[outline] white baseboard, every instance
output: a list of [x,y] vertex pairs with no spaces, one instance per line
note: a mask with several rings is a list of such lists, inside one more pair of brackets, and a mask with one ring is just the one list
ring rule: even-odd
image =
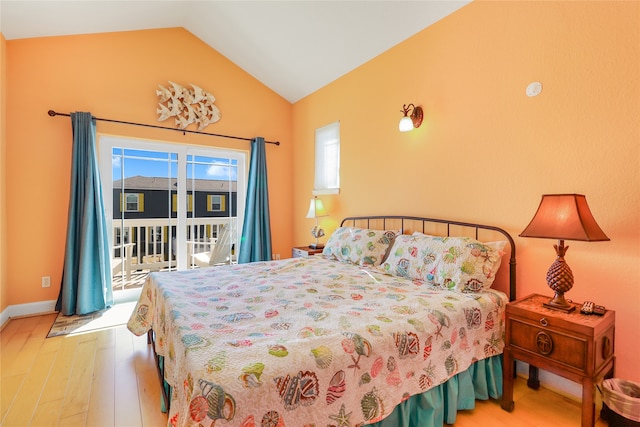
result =
[[0,313],[0,326],[4,326],[7,321],[11,318],[43,314],[51,313],[55,311],[56,300],[51,300],[47,301],[44,301],[8,306]]
[[[539,379],[541,386],[576,401],[580,402],[582,399],[582,388],[581,384],[571,381],[557,375],[543,370],[539,370]],[[516,373],[528,379],[529,368],[528,364],[520,361],[516,361]]]
[[[5,326],[6,322],[10,319],[13,318],[51,313],[55,311],[56,300],[52,300],[15,305],[11,305],[5,308],[0,314],[0,329]],[[114,293],[114,303],[119,303],[137,301],[141,292],[141,288],[119,291]]]

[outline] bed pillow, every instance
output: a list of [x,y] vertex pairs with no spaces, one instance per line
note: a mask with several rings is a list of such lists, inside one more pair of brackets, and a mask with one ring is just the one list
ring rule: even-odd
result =
[[505,241],[483,243],[468,237],[449,237],[431,236],[417,233],[397,237],[386,260],[381,264],[380,268],[387,273],[415,280],[423,281],[433,285],[461,292],[475,292],[490,288],[494,281],[496,273],[501,263]]
[[399,233],[399,231],[393,230],[376,230],[351,227],[339,227],[331,235],[323,251],[324,256],[343,262],[347,262],[364,266],[378,266],[383,260],[394,239]]

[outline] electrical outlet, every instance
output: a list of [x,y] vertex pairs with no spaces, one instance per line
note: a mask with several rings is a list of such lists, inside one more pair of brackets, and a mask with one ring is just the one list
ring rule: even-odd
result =
[[274,254],[274,260],[280,260],[280,254]]
[[42,287],[45,288],[49,288],[51,285],[51,281],[50,276],[43,276],[41,280]]

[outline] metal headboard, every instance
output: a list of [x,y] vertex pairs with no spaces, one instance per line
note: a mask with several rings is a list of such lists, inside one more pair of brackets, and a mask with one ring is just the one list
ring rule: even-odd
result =
[[[397,229],[398,222],[403,235],[408,231],[404,225],[408,223],[415,226],[416,223],[421,223],[421,229],[413,229],[409,231],[420,231],[426,234],[427,224],[442,224],[446,225],[446,236],[451,236],[451,226],[474,230],[475,239],[480,241],[479,234],[480,230],[484,230],[496,232],[502,235],[508,241],[510,246],[509,257],[509,300],[513,302],[516,298],[516,249],[514,241],[508,232],[500,228],[493,226],[449,220],[419,217],[409,216],[358,216],[356,217],[347,217],[342,220],[340,226],[357,226],[363,228],[375,228],[380,229],[380,222],[382,222],[381,228],[385,230],[390,228]],[[393,226],[387,227],[387,223],[393,223]],[[375,227],[370,226],[372,222],[375,222]]]

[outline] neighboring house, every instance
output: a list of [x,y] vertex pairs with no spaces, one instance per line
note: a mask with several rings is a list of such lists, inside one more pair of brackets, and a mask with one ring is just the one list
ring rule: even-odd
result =
[[[168,218],[167,203],[171,204],[170,214],[172,218],[177,217],[177,179],[157,177],[134,176],[123,180],[113,180],[113,218],[135,219],[152,218]],[[189,181],[187,185],[187,217],[235,217],[237,213],[237,181],[195,179]]]
[[[115,256],[120,257],[120,250],[117,246],[123,243],[137,243],[132,252],[141,261],[143,256],[150,255],[159,256],[165,261],[169,261],[169,253],[175,254],[175,244],[170,252],[168,245],[176,234],[175,226],[160,225],[156,222],[144,222],[139,220],[161,220],[169,218],[177,218],[177,179],[158,177],[136,176],[113,181],[113,207]],[[237,217],[237,181],[194,179],[187,182],[187,218],[203,219]],[[187,239],[195,241],[208,241],[209,237],[218,235],[215,226],[199,222],[195,225],[191,224],[187,231]],[[121,218],[125,220],[123,234],[122,227],[118,223]],[[126,222],[128,220],[136,220],[135,224]]]

